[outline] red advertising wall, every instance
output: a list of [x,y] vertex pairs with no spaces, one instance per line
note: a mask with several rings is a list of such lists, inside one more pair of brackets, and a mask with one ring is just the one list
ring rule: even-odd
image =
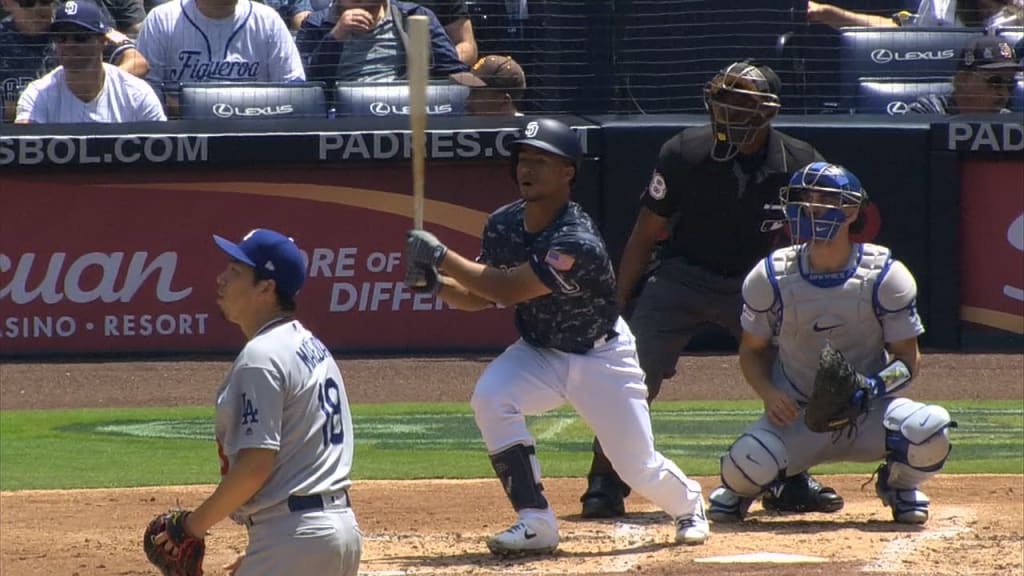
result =
[[1017,334],[1024,334],[1024,161],[997,161],[965,160],[961,167],[961,246],[960,269],[961,320]]
[[[215,304],[215,279],[227,260],[212,242],[211,233],[237,239],[254,227],[271,227],[293,236],[308,259],[308,280],[298,299],[299,318],[335,350],[442,350],[456,348],[498,348],[514,340],[510,310],[469,313],[451,310],[431,297],[412,293],[402,285],[401,252],[412,209],[407,163],[350,163],[343,166],[293,166],[245,170],[184,167],[163,171],[74,171],[4,176],[0,219],[0,355],[236,350],[244,340],[238,328],[222,319]],[[456,163],[431,162],[427,177],[425,227],[465,255],[476,255],[486,214],[516,197],[505,163],[460,161]]]

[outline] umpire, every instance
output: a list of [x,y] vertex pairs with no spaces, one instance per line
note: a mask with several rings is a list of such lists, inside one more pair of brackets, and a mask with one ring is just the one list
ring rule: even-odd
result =
[[[698,330],[709,324],[724,328],[739,341],[742,281],[754,264],[770,252],[784,229],[784,216],[778,209],[779,191],[794,170],[823,158],[812,146],[773,129],[770,122],[780,110],[780,79],[770,67],[753,61],[741,61],[722,69],[704,88],[704,102],[712,120],[709,125],[685,129],[662,146],[653,175],[643,195],[639,214],[619,266],[617,296],[620,309],[635,307],[629,326],[636,335],[640,365],[645,372],[649,403],[658,396],[663,379],[674,375],[677,358]],[[631,490],[618,478],[596,439],[587,490],[581,498],[583,518],[617,517],[625,513],[624,500]],[[764,507],[782,511],[838,511],[843,505],[842,497],[804,473],[781,482],[764,496]],[[659,265],[652,274],[646,274],[660,239]]]

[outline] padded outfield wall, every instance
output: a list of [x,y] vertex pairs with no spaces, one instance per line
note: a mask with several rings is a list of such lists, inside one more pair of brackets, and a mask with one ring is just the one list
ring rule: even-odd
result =
[[[224,263],[209,234],[239,236],[255,226],[275,227],[295,236],[308,257],[309,281],[299,297],[300,316],[336,351],[397,353],[499,350],[514,337],[509,309],[470,314],[451,310],[428,297],[410,293],[401,284],[400,255],[404,231],[411,222],[409,133],[402,119],[237,122],[230,125],[182,122],[127,126],[17,126],[0,135],[0,357],[220,353],[238,349],[238,331],[221,319],[214,303],[214,278]],[[920,311],[929,329],[923,344],[936,348],[1021,347],[1024,317],[1024,127],[998,118],[932,123],[907,118],[826,116],[782,118],[777,126],[812,143],[831,161],[845,164],[860,176],[876,205],[863,237],[885,243],[915,271],[920,287]],[[516,196],[505,159],[517,125],[500,119],[431,119],[428,141],[426,225],[458,250],[474,254],[487,213]],[[619,258],[661,143],[682,128],[703,123],[704,116],[563,117],[579,131],[587,154],[575,196],[600,224],[613,257]]]

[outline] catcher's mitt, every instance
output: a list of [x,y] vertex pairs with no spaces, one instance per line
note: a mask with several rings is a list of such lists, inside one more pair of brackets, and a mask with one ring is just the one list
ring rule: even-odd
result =
[[804,422],[809,430],[819,433],[841,431],[848,428],[852,431],[856,427],[858,418],[868,410],[869,402],[863,400],[870,397],[870,384],[846,360],[841,352],[826,344],[819,355],[819,366],[815,378],[814,387],[805,409]]
[[[202,564],[205,552],[205,545],[203,540],[188,535],[184,528],[184,520],[190,512],[185,510],[171,510],[153,517],[145,530],[143,544],[146,555],[150,562],[159,569],[164,576],[203,576]],[[173,552],[167,552],[162,544],[155,543],[156,536],[165,531],[175,546]]]

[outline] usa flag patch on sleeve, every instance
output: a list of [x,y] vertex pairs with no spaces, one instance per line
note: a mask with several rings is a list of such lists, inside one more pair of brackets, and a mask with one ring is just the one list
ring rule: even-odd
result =
[[545,262],[557,271],[569,271],[575,263],[575,257],[561,253],[553,249],[549,249],[545,257]]

